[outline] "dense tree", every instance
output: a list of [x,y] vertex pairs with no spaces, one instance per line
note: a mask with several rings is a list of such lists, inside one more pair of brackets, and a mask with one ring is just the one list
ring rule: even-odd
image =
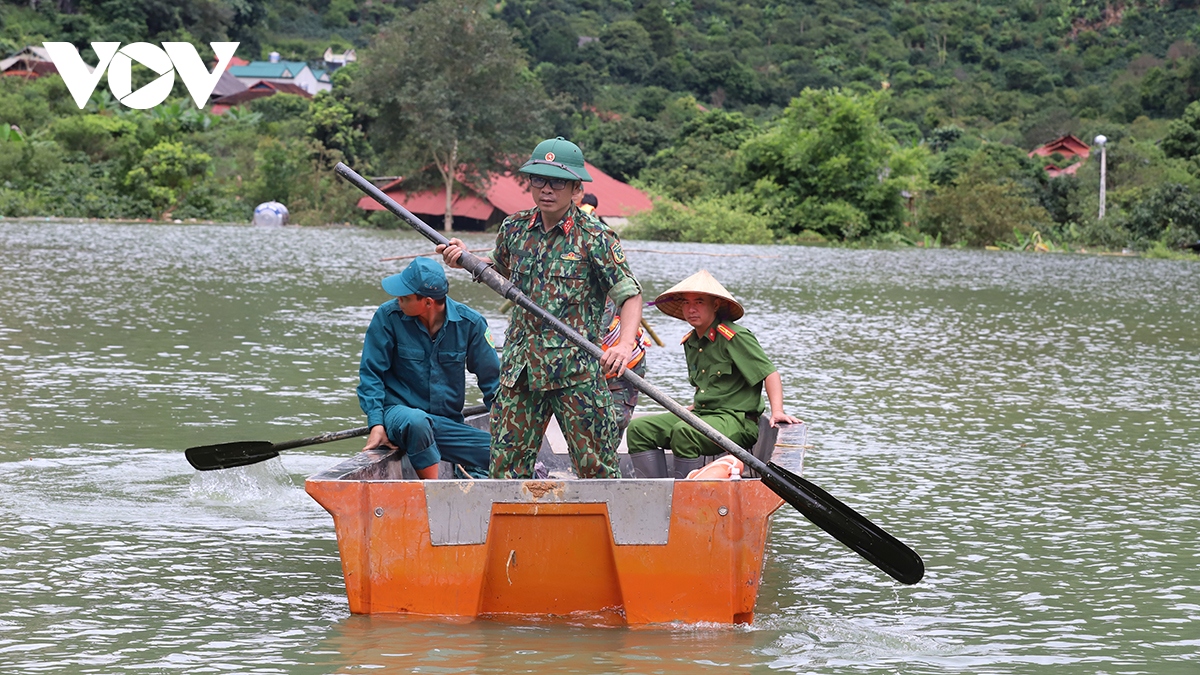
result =
[[600,39],[610,74],[619,81],[632,82],[639,82],[648,75],[655,64],[656,59],[650,36],[642,25],[634,21],[620,21],[609,25],[601,32]]
[[550,63],[541,63],[535,72],[547,93],[553,96],[564,95],[576,106],[591,104],[595,98],[600,77],[594,67],[589,63],[570,64],[562,66],[557,66]]
[[1200,101],[1189,104],[1181,118],[1171,122],[1167,132],[1162,141],[1162,148],[1167,157],[1185,159],[1200,157]]
[[559,64],[570,64],[575,58],[579,36],[575,33],[565,14],[560,11],[551,11],[539,15],[530,28],[530,38],[533,48],[531,54],[534,60]]
[[357,95],[381,112],[371,128],[379,148],[408,176],[432,166],[440,176],[445,192],[445,230],[452,229],[451,205],[456,181],[481,184],[489,172],[506,169],[514,157],[528,151],[539,132],[538,115],[544,104],[544,93],[527,70],[524,53],[513,41],[513,32],[502,22],[488,15],[481,4],[470,0],[436,0],[398,18],[374,42],[362,60],[362,70],[355,86]]
[[909,180],[922,171],[882,128],[879,115],[883,94],[859,96],[836,90],[822,91],[806,90],[794,100],[771,128],[742,145],[738,155],[739,180],[757,197],[760,211],[771,216],[775,227],[782,232],[810,230],[841,239],[851,239],[898,227],[903,220],[900,193]]
[[628,181],[637,176],[652,156],[668,143],[668,135],[661,124],[636,117],[627,117],[607,122],[602,122],[586,130],[579,139],[588,159],[602,170],[622,180]]
[[[915,196],[922,226],[945,242],[1006,244],[1031,227],[1059,242],[1144,247],[1178,242],[1186,233],[1200,184],[1200,108],[1185,107],[1200,94],[1195,2],[1125,2],[1122,12],[1075,0],[938,0],[924,3],[649,0],[512,0],[473,7],[474,18],[407,52],[421,62],[402,71],[375,47],[408,38],[405,27],[423,12],[440,13],[429,25],[455,20],[446,0],[42,0],[0,4],[0,53],[47,40],[71,40],[90,62],[92,39],[193,41],[207,61],[209,40],[239,40],[242,58],[261,59],[271,50],[320,68],[322,52],[356,47],[363,65],[377,67],[375,81],[348,87],[353,65],[336,73],[334,91],[312,99],[276,94],[217,117],[170,101],[145,114],[125,109],[102,88],[83,111],[76,109],[59,78],[0,78],[0,121],[19,142],[0,142],[0,213],[151,216],[164,212],[244,219],[255,199],[284,193],[298,222],[349,220],[355,196],[328,175],[328,163],[343,158],[361,169],[454,187],[457,174],[474,181],[504,156],[485,141],[528,134],[512,154],[521,156],[540,136],[575,136],[598,165],[681,201],[658,212],[661,236],[722,240],[749,235],[737,222],[770,222],[779,235],[813,228],[834,239],[907,239],[887,233],[912,218],[900,194]],[[1062,133],[1108,135],[1108,217],[1097,220],[1098,163],[1085,162],[1075,178],[1052,179],[1025,154],[1034,146]],[[509,26],[510,57],[480,52],[465,70],[440,65],[475,48],[490,22]],[[874,112],[859,118],[803,90],[835,88]],[[173,188],[170,169],[201,153],[212,157],[212,167]],[[446,130],[470,126],[475,141],[458,137],[459,157],[445,150]],[[171,205],[128,177],[137,169],[161,190],[173,190]],[[455,98],[464,86],[482,92],[483,103]],[[535,67],[497,65],[518,62],[524,54]],[[537,132],[528,132],[529,119],[541,115]]]
[[1151,189],[1130,208],[1126,225],[1136,243],[1143,245],[1164,239],[1172,247],[1200,241],[1200,194],[1184,185],[1173,183],[1167,183]]
[[370,169],[374,154],[366,136],[365,130],[375,116],[373,109],[353,96],[353,81],[358,71],[356,62],[335,72],[331,91],[318,93],[306,112],[306,135],[320,142],[325,148],[340,152],[345,162],[361,171]]
[[673,54],[676,49],[674,28],[667,17],[667,7],[664,0],[643,0],[635,14],[635,19],[646,31],[650,39],[653,50],[659,59],[667,58]]
[[683,125],[671,145],[658,152],[651,160],[641,175],[643,179],[672,198],[686,202],[699,198],[717,195],[732,191],[737,152],[741,145],[759,132],[757,125],[743,114],[714,110],[705,112]]

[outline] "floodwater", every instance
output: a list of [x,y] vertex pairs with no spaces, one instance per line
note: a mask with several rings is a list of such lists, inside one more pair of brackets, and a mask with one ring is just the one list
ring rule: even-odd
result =
[[[455,673],[1200,673],[1200,440],[1200,263],[1104,257],[945,250],[871,251],[626,242],[631,265],[652,297],[702,266],[713,272],[748,309],[746,318],[783,374],[787,408],[811,424],[805,475],[921,552],[929,572],[917,586],[901,587],[785,506],[775,516],[754,625],[620,628],[552,623],[447,622],[349,615],[330,517],[302,491],[304,478],[357,452],[363,439],[297,449],[255,467],[199,474],[182,457],[187,446],[235,440],[288,440],[362,425],[354,390],[361,335],[376,305],[386,299],[377,281],[403,265],[378,258],[427,251],[428,244],[411,233],[236,226],[0,223],[0,673],[356,673],[365,671]],[[668,346],[650,350],[648,378],[674,397],[690,400],[679,340],[686,326],[651,309],[646,316]],[[504,323],[499,297],[454,271],[451,294],[486,313],[499,339]]]

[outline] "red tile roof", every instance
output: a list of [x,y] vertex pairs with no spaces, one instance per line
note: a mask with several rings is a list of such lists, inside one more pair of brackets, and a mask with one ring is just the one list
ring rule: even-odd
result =
[[[534,207],[534,203],[528,192],[527,183],[510,173],[492,175],[490,183],[484,194],[471,194],[455,195],[452,204],[452,214],[456,216],[484,220],[491,218],[494,209],[505,215]],[[634,213],[651,209],[653,204],[645,193],[604,173],[588,162],[586,167],[594,182],[584,184],[585,192],[596,195],[598,202],[596,214],[601,217],[626,217]],[[445,210],[445,196],[443,191],[434,189],[409,194],[402,189],[403,177],[381,187],[382,190],[410,211],[416,213],[442,216]],[[373,198],[363,196],[358,203],[358,208],[371,211],[384,209]]]
[[1061,167],[1049,162],[1044,168],[1051,177],[1056,177],[1060,175],[1074,175],[1090,155],[1090,148],[1086,143],[1070,134],[1052,140],[1027,153],[1029,157],[1048,157],[1056,152],[1068,160],[1075,158],[1079,160],[1065,167]]
[[1031,151],[1028,156],[1038,156],[1045,157],[1057,152],[1067,158],[1075,156],[1085,159],[1090,156],[1090,147],[1080,139],[1068,134],[1044,144]]
[[313,95],[297,85],[286,83],[259,81],[242,91],[215,99],[211,102],[218,105],[231,106],[250,101],[255,99],[280,93],[294,94],[312,99]]

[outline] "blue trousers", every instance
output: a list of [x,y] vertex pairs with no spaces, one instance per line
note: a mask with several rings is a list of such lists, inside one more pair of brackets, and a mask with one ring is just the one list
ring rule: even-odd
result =
[[442,461],[460,465],[472,476],[478,478],[488,478],[491,436],[486,432],[442,416],[432,415],[424,411],[399,405],[395,405],[384,409],[384,424],[389,440],[407,453],[414,468],[423,469]]

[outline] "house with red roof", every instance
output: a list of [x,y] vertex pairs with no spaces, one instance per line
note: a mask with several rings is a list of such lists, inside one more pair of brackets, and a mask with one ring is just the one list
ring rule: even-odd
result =
[[[498,223],[510,214],[535,207],[525,178],[511,173],[490,174],[488,185],[483,191],[475,191],[462,184],[457,186],[462,192],[453,196],[451,209],[455,220],[455,227],[461,229],[484,229]],[[595,213],[611,225],[622,226],[630,215],[651,209],[653,205],[648,195],[634,187],[605,174],[593,165],[585,162],[585,166],[594,181],[583,184],[585,192],[596,196],[598,204]],[[383,192],[439,230],[445,214],[445,191],[437,188],[408,192],[403,187],[403,177],[379,187]],[[357,202],[358,207],[367,211],[385,210],[383,206],[367,195]]]
[[309,99],[313,98],[312,94],[294,84],[260,81],[249,87],[245,87],[240,91],[215,98],[210,101],[212,114],[220,115],[232,108],[250,101],[280,93],[294,94]]
[[1056,177],[1062,175],[1074,175],[1090,155],[1090,148],[1086,143],[1070,134],[1067,134],[1042,145],[1028,153],[1029,157],[1040,157],[1047,158],[1056,153],[1064,160],[1060,162],[1049,161],[1044,167],[1050,177]]
[[[36,46],[27,46],[0,61],[0,72],[5,76],[12,76],[35,79],[41,76],[58,72],[47,51],[44,47]],[[87,67],[90,73],[91,67]]]

